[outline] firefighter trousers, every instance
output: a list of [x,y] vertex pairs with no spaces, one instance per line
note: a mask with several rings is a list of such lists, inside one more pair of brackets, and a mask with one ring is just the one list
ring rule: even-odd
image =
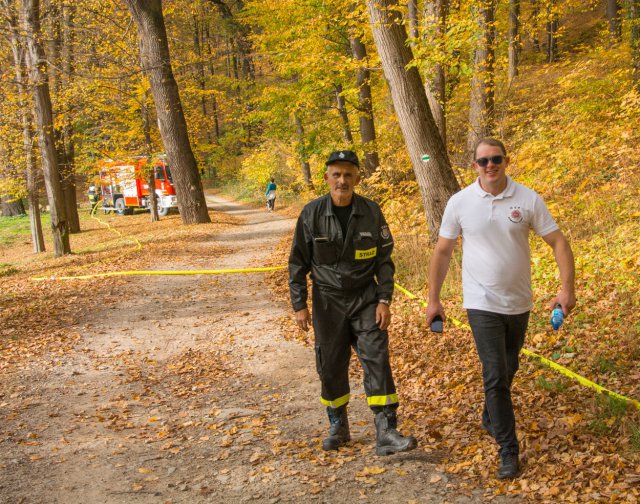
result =
[[360,360],[364,373],[364,387],[368,404],[375,412],[386,406],[393,408],[397,407],[398,400],[389,362],[388,335],[386,330],[381,330],[376,322],[376,309],[377,305],[376,286],[373,282],[370,286],[358,292],[348,293],[324,290],[314,285],[312,292],[312,318],[315,335],[316,364],[321,383],[321,403],[332,408],[338,408],[348,403],[350,397],[349,368],[352,346]]

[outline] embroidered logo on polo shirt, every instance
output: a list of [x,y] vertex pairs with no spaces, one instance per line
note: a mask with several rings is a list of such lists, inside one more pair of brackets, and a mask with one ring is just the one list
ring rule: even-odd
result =
[[523,219],[523,215],[521,210],[519,206],[513,206],[515,207],[510,207],[511,211],[509,216],[509,220],[513,223],[521,223]]

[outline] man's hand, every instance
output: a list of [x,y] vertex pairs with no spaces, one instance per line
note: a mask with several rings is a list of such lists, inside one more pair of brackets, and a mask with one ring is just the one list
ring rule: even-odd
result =
[[376,322],[379,326],[381,330],[385,330],[389,327],[391,320],[391,313],[389,305],[384,303],[378,303],[376,309]]
[[299,327],[306,332],[309,328],[309,324],[311,321],[311,319],[308,308],[304,308],[295,312],[295,319],[298,326]]
[[440,301],[436,302],[430,302],[427,307],[426,312],[426,321],[428,326],[430,326],[432,322],[436,315],[440,315],[443,321],[447,319],[442,305]]
[[567,316],[576,305],[576,299],[575,292],[562,289],[552,301],[550,304],[552,310],[556,304],[560,304],[562,307],[564,315]]

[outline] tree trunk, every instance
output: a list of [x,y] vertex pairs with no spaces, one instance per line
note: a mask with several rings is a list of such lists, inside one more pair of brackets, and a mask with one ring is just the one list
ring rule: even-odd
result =
[[211,222],[197,165],[191,146],[177,84],[172,70],[167,37],[162,9],[161,0],[124,0],[129,9],[138,28],[142,66],[148,76],[156,107],[160,132],[172,171],[181,218],[184,224],[205,223]]
[[495,0],[484,0],[478,18],[478,24],[481,31],[479,40],[475,51],[474,72],[472,79],[469,114],[469,129],[466,153],[468,157],[472,156],[476,143],[481,139],[491,135],[494,129],[495,117],[495,104],[494,100],[495,84],[494,80],[495,76]]
[[[213,76],[215,74],[213,53],[211,46],[211,38],[208,23],[205,30],[206,37],[206,41],[207,55],[210,76]],[[219,123],[217,101],[214,94],[212,97],[212,113],[214,121],[214,132],[216,144],[220,143],[219,142],[220,136],[220,128]]]
[[38,182],[37,171],[33,149],[33,139],[31,107],[28,101],[26,93],[26,77],[25,73],[26,59],[26,50],[24,36],[20,34],[17,12],[9,4],[9,0],[0,0],[3,9],[11,42],[18,101],[18,108],[21,116],[24,158],[25,162],[27,185],[27,201],[29,206],[30,226],[34,253],[45,252],[45,246],[40,217]]
[[26,213],[24,205],[20,198],[16,199],[11,198],[7,196],[1,197],[0,211],[1,215],[5,217],[10,217],[22,215],[25,215]]
[[[417,0],[408,0],[408,5],[407,3],[408,11],[409,35],[411,39],[415,40],[419,37],[418,18],[418,9]],[[413,49],[414,42],[411,42]]]
[[606,4],[609,33],[609,45],[611,46],[621,41],[622,29],[620,15],[620,7],[619,0],[607,0],[607,6]]
[[540,26],[539,27],[540,9],[539,0],[531,0],[532,8],[531,19],[531,23],[533,26],[532,44],[535,52],[541,52],[540,42],[538,37]]
[[518,75],[518,68],[520,48],[520,0],[509,0],[509,18],[508,41],[508,71],[509,79],[512,80]]
[[343,89],[341,84],[335,84],[335,91],[337,107],[341,120],[343,132],[343,136],[345,141],[348,146],[352,146],[354,142],[350,126],[348,114],[346,109],[346,105],[344,97],[342,94]]
[[[365,154],[364,171],[365,176],[371,175],[378,167],[380,163],[376,145],[376,136],[373,112],[372,97],[370,82],[370,72],[368,66],[366,48],[358,35],[352,33],[350,39],[350,44],[354,58],[360,63],[356,75],[358,90],[358,101],[359,123],[361,138]],[[356,9],[352,3],[351,8],[352,12]]]
[[[198,15],[194,12],[193,17],[192,15],[193,25],[194,49],[197,57],[196,68],[198,85],[200,89],[200,104],[203,118],[206,122],[208,118],[208,114],[206,96],[206,88],[205,67],[203,59],[203,54],[200,28]],[[208,145],[212,143],[212,138],[210,129],[206,126],[206,136]]]
[[[78,210],[75,176],[75,153],[73,137],[73,126],[71,118],[75,112],[69,104],[65,113],[59,144],[63,163],[61,167],[63,189],[65,196],[65,203],[70,233],[77,233],[81,232]],[[63,5],[63,40],[61,54],[63,72],[60,79],[63,86],[68,90],[71,85],[74,71],[73,60],[73,48],[75,41],[75,33],[73,21],[75,10],[75,5]]]
[[302,122],[299,116],[298,112],[294,112],[294,120],[299,139],[298,146],[299,159],[300,161],[303,177],[305,183],[310,190],[314,188],[311,176],[310,165],[308,161],[306,150],[306,144],[304,134],[304,130]]
[[547,62],[552,63],[556,61],[558,56],[557,39],[557,34],[559,22],[557,14],[553,10],[554,0],[551,0],[548,6],[548,19],[546,25],[547,51]]
[[[436,63],[432,70],[432,75],[431,79],[426,79],[426,84],[425,89],[431,110],[445,146],[447,137],[446,130],[446,74],[444,66],[440,63]],[[438,0],[425,3],[425,16],[434,26],[434,37],[427,42],[434,46],[436,51],[442,54],[445,50],[443,41],[445,36],[448,11],[448,4],[447,0]]]
[[151,222],[156,222],[160,220],[157,207],[157,195],[155,189],[155,168],[152,161],[153,153],[154,150],[151,135],[151,126],[150,113],[148,105],[148,94],[146,91],[142,99],[141,109],[143,124],[143,132],[145,140],[146,155],[147,161],[146,165],[149,175],[149,205],[151,218]]
[[450,196],[460,188],[451,168],[445,146],[439,133],[428,104],[424,88],[417,67],[406,68],[413,58],[411,50],[406,44],[407,37],[398,8],[398,0],[368,0],[367,2],[374,39],[382,63],[383,71],[389,85],[394,106],[421,192],[431,240],[436,242],[443,211]]
[[632,59],[633,70],[632,77],[634,89],[640,93],[640,0],[630,0],[629,6],[631,23],[631,37]]
[[55,257],[71,253],[64,197],[60,181],[60,175],[55,140],[52,108],[47,79],[47,67],[43,49],[40,44],[41,34],[39,16],[39,0],[23,0],[23,9],[28,51],[28,63],[30,74],[31,85],[34,91],[35,112],[46,188],[50,211]]

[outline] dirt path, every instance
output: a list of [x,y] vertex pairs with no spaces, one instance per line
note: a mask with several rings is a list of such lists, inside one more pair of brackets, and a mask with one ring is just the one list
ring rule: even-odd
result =
[[[318,386],[312,349],[285,339],[279,321],[289,314],[289,306],[274,301],[260,273],[217,276],[136,277],[112,284],[109,296],[101,299],[92,313],[72,329],[80,334],[80,343],[62,356],[52,355],[3,381],[0,399],[0,502],[12,503],[73,503],[328,502],[480,502],[483,491],[463,491],[436,468],[441,455],[422,447],[408,454],[382,458],[374,455],[372,415],[363,404],[361,387],[355,386],[351,414],[353,442],[338,453],[323,453],[319,446],[327,425],[318,397]],[[294,222],[275,213],[269,214],[209,196],[213,208],[241,217],[243,223],[213,238],[231,251],[206,268],[237,268],[262,266],[281,237],[291,232]],[[204,267],[194,257],[194,264],[157,264],[158,269],[191,269]]]

